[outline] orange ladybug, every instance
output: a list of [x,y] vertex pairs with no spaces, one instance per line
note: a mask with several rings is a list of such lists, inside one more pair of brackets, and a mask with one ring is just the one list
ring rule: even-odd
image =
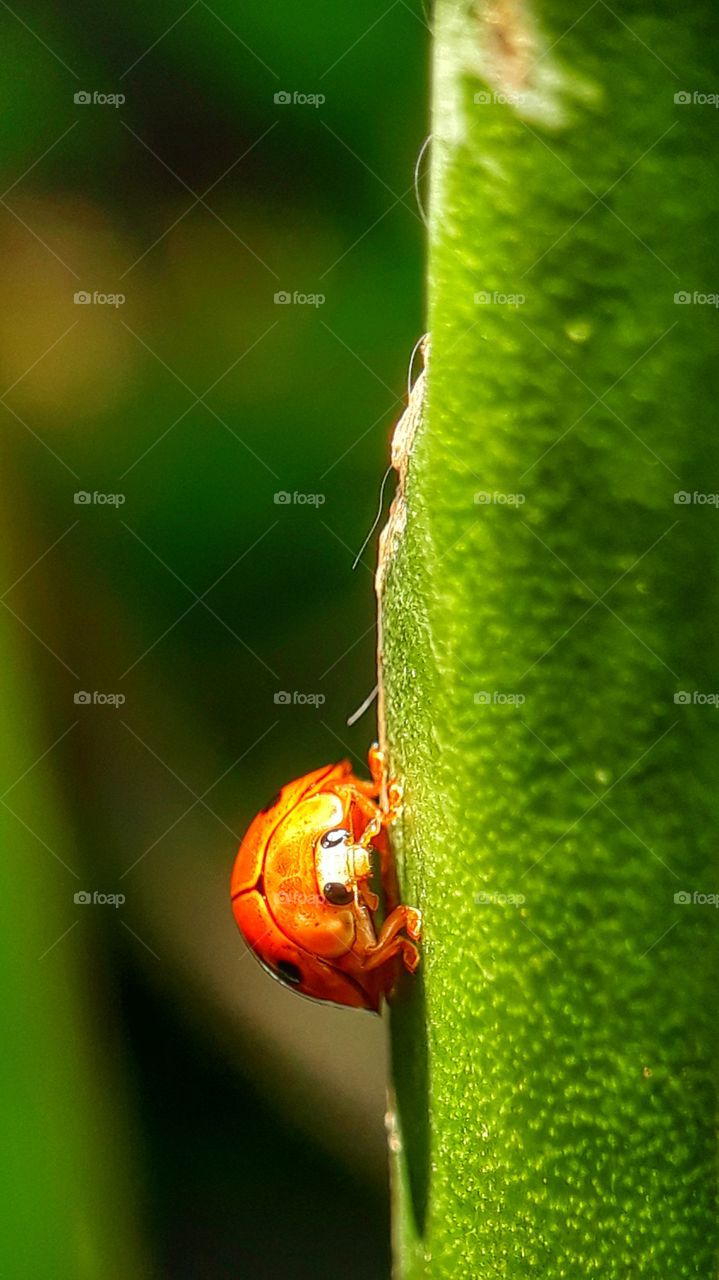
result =
[[[250,949],[272,975],[309,998],[379,1012],[381,997],[389,995],[402,966],[413,973],[419,964],[418,942],[421,930],[421,913],[399,902],[386,827],[396,816],[402,793],[396,782],[388,787],[389,810],[383,811],[373,798],[379,795],[384,758],[375,744],[368,753],[372,783],[357,778],[348,760],[321,768],[287,784],[253,820],[241,844],[232,872],[231,895],[234,917]],[[372,851],[379,853],[385,912],[383,924],[377,928],[379,899],[370,887]]]

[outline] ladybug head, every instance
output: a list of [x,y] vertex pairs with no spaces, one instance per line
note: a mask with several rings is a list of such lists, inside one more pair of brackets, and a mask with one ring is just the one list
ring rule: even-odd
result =
[[327,903],[334,906],[347,906],[355,900],[358,881],[369,878],[372,870],[368,850],[354,841],[350,831],[343,827],[335,827],[324,832],[317,841],[315,851],[317,882]]

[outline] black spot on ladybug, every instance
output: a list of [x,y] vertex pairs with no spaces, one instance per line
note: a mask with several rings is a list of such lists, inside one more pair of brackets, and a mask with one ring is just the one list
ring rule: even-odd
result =
[[279,790],[260,811],[263,814],[268,812],[275,807],[279,800],[281,795]]
[[277,973],[280,978],[288,984],[294,986],[300,984],[302,980],[302,975],[298,966],[289,961],[282,960],[277,963]]

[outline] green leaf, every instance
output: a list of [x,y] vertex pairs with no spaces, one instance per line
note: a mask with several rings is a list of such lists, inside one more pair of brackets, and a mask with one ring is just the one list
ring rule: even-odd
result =
[[428,392],[406,475],[406,526],[385,564],[381,604],[385,730],[392,770],[404,783],[406,804],[394,835],[405,900],[423,908],[425,924],[421,981],[407,980],[392,1017],[395,1092],[395,1247],[402,1280],[424,1277],[707,1277],[716,1260],[716,992],[719,882],[717,604],[717,309],[716,213],[706,162],[716,137],[716,112],[701,96],[719,85],[719,53],[709,4],[588,8],[439,0],[435,29]]

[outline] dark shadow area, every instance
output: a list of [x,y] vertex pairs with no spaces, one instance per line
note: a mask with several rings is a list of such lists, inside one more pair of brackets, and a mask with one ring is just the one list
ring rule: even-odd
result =
[[430,1159],[428,1102],[429,1096],[429,1070],[424,979],[421,965],[417,973],[411,977],[404,975],[391,1016],[391,1051],[395,1082],[395,1092],[416,1228],[419,1237],[424,1234],[429,1194]]
[[127,1036],[136,1054],[135,1077],[149,1180],[147,1188],[148,1229],[160,1262],[159,1280],[227,1280],[245,1277],[258,1280],[337,1280],[338,1234],[352,1246],[342,1250],[342,1275],[360,1280],[379,1280],[390,1275],[388,1196],[372,1194],[301,1132],[285,1122],[259,1094],[204,1043],[195,1045],[191,1031],[172,1016],[172,1006],[158,1001],[150,990],[130,976],[125,982],[123,998]]

